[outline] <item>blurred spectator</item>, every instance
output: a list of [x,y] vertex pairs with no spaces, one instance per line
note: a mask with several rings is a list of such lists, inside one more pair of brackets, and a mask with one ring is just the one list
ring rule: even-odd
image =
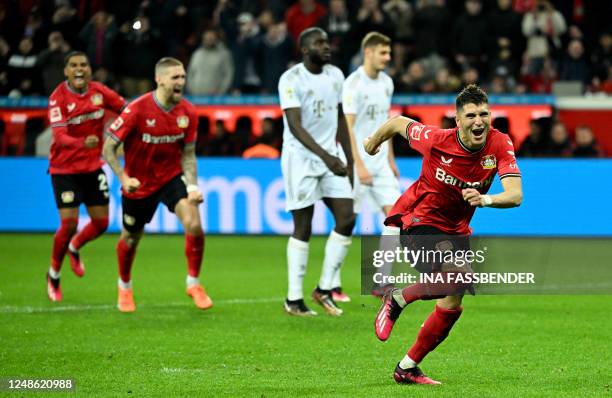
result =
[[361,4],[357,11],[356,17],[353,24],[351,34],[352,40],[348,43],[350,48],[351,53],[360,52],[360,47],[359,46],[361,41],[366,34],[372,31],[376,31],[391,37],[393,34],[391,21],[388,15],[382,11],[378,0],[361,0]]
[[499,67],[494,73],[488,85],[487,93],[492,94],[507,94],[513,92],[513,85],[511,81],[507,70],[503,67]]
[[570,81],[579,81],[587,84],[590,80],[590,72],[588,63],[584,54],[584,48],[582,42],[579,40],[575,39],[569,42],[566,56],[562,60],[559,69],[559,80]]
[[562,122],[558,121],[553,124],[551,131],[550,138],[550,143],[547,155],[553,157],[570,157],[572,154],[572,146],[565,126]]
[[80,46],[79,38],[75,33],[80,31],[80,26],[76,9],[69,4],[60,4],[54,12],[52,16],[51,23],[52,24],[51,29],[54,31],[58,31],[71,48],[75,48]]
[[510,134],[510,125],[509,120],[507,117],[503,116],[498,116],[493,119],[492,123],[492,127],[496,129],[505,134]]
[[482,0],[466,0],[465,5],[465,12],[456,19],[452,31],[452,50],[455,62],[461,67],[465,67],[469,65],[476,67],[480,71],[482,71],[482,64],[486,61],[487,53],[487,40],[489,39],[487,18],[482,13]]
[[16,96],[37,95],[41,94],[40,70],[36,66],[37,55],[33,52],[33,43],[30,38],[25,37],[19,42],[18,52],[12,54],[8,60],[8,77],[11,90],[10,95]]
[[478,71],[475,67],[471,66],[467,66],[463,71],[461,75],[461,86],[464,87],[471,84],[480,84],[480,75]]
[[250,13],[241,13],[237,19],[239,28],[238,35],[231,47],[233,57],[234,69],[235,67],[232,86],[234,94],[247,93],[256,93],[260,90],[261,84],[261,79],[256,61],[256,54],[261,38],[259,26]]
[[331,63],[340,68],[346,75],[349,71],[349,66],[351,55],[351,48],[353,47],[348,45],[349,35],[351,28],[351,23],[345,0],[330,0],[329,7],[329,13],[321,18],[316,24],[328,33],[332,54],[332,59]]
[[460,87],[461,83],[459,79],[455,75],[451,75],[448,68],[442,68],[437,71],[434,82],[434,93],[444,93],[448,94],[451,93],[455,93]]
[[440,128],[443,129],[451,129],[456,127],[456,122],[454,117],[446,115],[445,115],[441,117]]
[[610,66],[612,66],[612,31],[606,31],[599,36],[598,44],[597,45],[592,52],[591,61],[596,77],[597,75],[602,80],[606,80],[607,71]]
[[182,0],[146,0],[141,3],[141,12],[149,18],[151,26],[159,31],[162,45],[159,52],[165,56],[176,56],[180,42],[179,35],[183,38],[188,35],[183,31],[185,28],[186,15],[188,11],[184,5]]
[[85,51],[90,61],[92,69],[94,71],[100,68],[105,68],[111,70],[115,69],[113,61],[117,58],[117,54],[113,54],[113,43],[118,34],[117,27],[114,20],[114,16],[103,11],[95,13],[85,25],[78,35],[81,40],[85,45]]
[[48,96],[54,91],[58,84],[64,80],[64,58],[70,50],[70,46],[59,31],[53,31],[48,38],[48,47],[39,54],[37,58],[37,67],[41,70],[42,74],[44,90],[44,95]]
[[489,29],[490,34],[492,58],[495,59],[498,54],[503,51],[509,52],[509,57],[515,65],[519,66],[525,45],[525,39],[521,30],[521,15],[512,9],[512,0],[497,0],[497,7],[494,7],[489,16]]
[[151,26],[148,17],[140,16],[130,22],[126,22],[121,26],[117,44],[119,49],[120,59],[118,70],[122,74],[121,83],[125,96],[129,97],[133,97],[141,95],[153,89],[153,73],[156,63],[163,54],[159,45],[160,35],[159,31]]
[[527,38],[527,45],[526,56],[528,60],[528,64],[529,74],[535,75],[539,73],[543,66],[544,60],[550,55],[555,55],[556,51],[561,45],[560,37],[567,29],[565,20],[562,14],[554,8],[548,0],[538,0],[534,9],[524,15],[522,23],[522,29],[523,33]]
[[[10,90],[8,75],[8,62],[10,55],[10,47],[9,45],[3,36],[0,36],[0,95],[4,96],[9,94]],[[0,10],[1,13],[1,7]]]
[[232,140],[222,120],[216,120],[213,135],[209,142],[206,145],[204,153],[207,156],[234,156]]
[[413,22],[415,48],[417,56],[426,56],[432,53],[436,53],[444,56],[448,56],[450,51],[449,46],[449,42],[451,21],[451,16],[445,5],[445,0],[416,0],[416,10]]
[[43,50],[47,45],[47,37],[49,32],[44,23],[40,8],[35,4],[30,10],[23,31],[23,36],[27,38],[31,39],[34,53],[37,53]]
[[269,118],[265,118],[262,122],[262,135],[257,140],[255,144],[244,151],[242,156],[246,159],[253,158],[260,158],[275,159],[280,157],[279,146],[277,140],[277,136],[275,133],[275,123],[273,119]]
[[529,124],[530,128],[529,135],[523,142],[517,154],[519,157],[541,157],[546,155],[548,151],[548,147],[542,121],[540,120],[531,120]]
[[383,4],[382,9],[384,13],[388,16],[393,28],[393,31],[391,37],[394,41],[400,42],[404,44],[411,43],[413,38],[412,20],[414,16],[414,11],[412,6],[407,0],[388,0]]
[[[289,37],[284,23],[276,23],[269,26],[267,31],[262,39],[259,51],[261,69],[262,87],[263,92],[269,94],[276,93],[280,77],[288,68],[293,58],[293,53],[294,49],[293,42]],[[269,60],[274,60],[274,62],[269,62]]]
[[549,94],[552,92],[552,85],[557,77],[557,73],[550,58],[544,58],[540,71],[536,74],[528,74],[521,77],[522,82],[527,88],[530,93]]
[[422,63],[417,60],[410,63],[405,73],[402,74],[401,79],[395,86],[398,86],[400,91],[411,93],[421,93],[427,90],[424,88],[431,83],[433,89],[433,82],[428,81],[425,74],[425,70]]
[[217,32],[212,29],[208,29],[202,35],[202,44],[193,54],[189,63],[187,71],[187,89],[190,94],[195,95],[218,95],[227,93],[231,85],[234,73],[234,64],[230,53],[221,41]]
[[573,156],[582,158],[591,157],[603,157],[603,152],[599,147],[597,143],[591,127],[587,125],[581,125],[575,128],[575,146],[572,153]]
[[288,31],[296,44],[299,36],[302,31],[308,28],[316,25],[317,21],[323,17],[327,13],[327,9],[323,5],[319,4],[314,0],[299,0],[294,4],[288,8],[285,16],[285,20]]

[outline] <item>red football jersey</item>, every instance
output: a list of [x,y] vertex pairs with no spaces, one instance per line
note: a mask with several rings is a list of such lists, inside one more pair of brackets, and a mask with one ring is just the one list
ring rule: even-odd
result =
[[121,114],[111,125],[108,132],[111,137],[124,144],[125,162],[125,171],[128,176],[139,179],[141,186],[137,191],[132,193],[122,192],[127,198],[140,199],[151,195],[172,179],[183,172],[181,163],[184,144],[195,143],[197,136],[197,129],[198,119],[194,106],[184,98],[171,109],[165,110],[156,100],[153,91],[138,98],[128,105]]
[[[89,82],[87,91],[82,94],[73,91],[65,80],[56,88],[49,98],[49,106],[48,116],[53,136],[50,152],[50,162],[49,173],[54,174],[71,174],[92,172],[100,168],[103,163],[101,156],[103,137],[105,109],[119,114],[126,104],[125,100],[111,89],[98,82]],[[84,144],[85,138],[90,135],[96,135],[99,139],[98,147],[93,148],[85,148]]]
[[485,145],[479,151],[471,151],[460,142],[458,129],[443,129],[414,122],[407,131],[410,146],[423,155],[421,175],[418,179],[396,202],[385,223],[406,229],[412,226],[427,225],[435,227],[448,234],[471,234],[470,222],[475,210],[462,196],[461,189],[474,188],[483,194],[488,191],[496,173],[502,178],[521,175],[516,162],[513,144],[509,137],[495,129],[491,128]]

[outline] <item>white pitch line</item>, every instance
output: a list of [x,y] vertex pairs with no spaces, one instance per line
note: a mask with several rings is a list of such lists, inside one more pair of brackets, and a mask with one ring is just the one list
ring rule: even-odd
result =
[[[63,305],[47,307],[13,306],[0,306],[0,313],[5,314],[20,314],[41,313],[64,312],[89,311],[99,311],[112,310],[116,309],[116,304],[94,304],[86,305]],[[260,304],[277,302],[282,303],[284,299],[280,297],[274,298],[268,298],[238,299],[214,300],[215,304],[223,305],[246,304]],[[142,304],[137,306],[137,308],[155,308],[182,307],[194,306],[191,302],[187,300],[184,302],[172,302],[160,304]]]

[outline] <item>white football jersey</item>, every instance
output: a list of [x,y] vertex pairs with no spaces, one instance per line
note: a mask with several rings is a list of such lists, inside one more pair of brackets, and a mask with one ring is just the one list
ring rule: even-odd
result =
[[365,73],[365,69],[361,66],[350,75],[343,84],[343,110],[345,114],[355,114],[355,120],[353,129],[359,154],[369,172],[375,176],[383,167],[389,167],[388,160],[388,142],[383,143],[379,152],[373,156],[366,153],[363,144],[363,140],[372,134],[388,119],[394,87],[392,79],[384,72],[379,72],[376,79],[372,79]]
[[[342,71],[338,68],[329,64],[324,65],[322,73],[318,74],[313,74],[307,70],[302,62],[285,71],[279,81],[278,87],[281,109],[296,108],[301,108],[301,123],[304,128],[322,148],[336,157],[339,152],[336,143],[336,137],[338,122],[338,105],[342,99],[342,86],[344,78]],[[301,150],[307,156],[311,155],[319,159],[316,155],[302,145],[290,131],[286,116],[283,114],[284,127],[283,140],[283,147]]]

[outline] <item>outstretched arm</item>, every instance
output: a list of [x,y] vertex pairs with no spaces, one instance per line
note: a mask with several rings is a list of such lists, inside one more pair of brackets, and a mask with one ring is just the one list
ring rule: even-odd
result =
[[482,207],[507,208],[518,207],[522,201],[522,182],[521,177],[515,176],[502,178],[501,182],[503,187],[503,192],[492,195],[483,195],[475,189],[471,188],[462,190],[463,197],[471,206]]
[[377,130],[374,134],[364,140],[364,146],[367,153],[373,155],[378,152],[382,143],[390,139],[394,136],[398,134],[402,135],[404,138],[408,139],[406,135],[407,128],[415,121],[411,119],[403,116],[397,116],[388,120],[380,127]]

